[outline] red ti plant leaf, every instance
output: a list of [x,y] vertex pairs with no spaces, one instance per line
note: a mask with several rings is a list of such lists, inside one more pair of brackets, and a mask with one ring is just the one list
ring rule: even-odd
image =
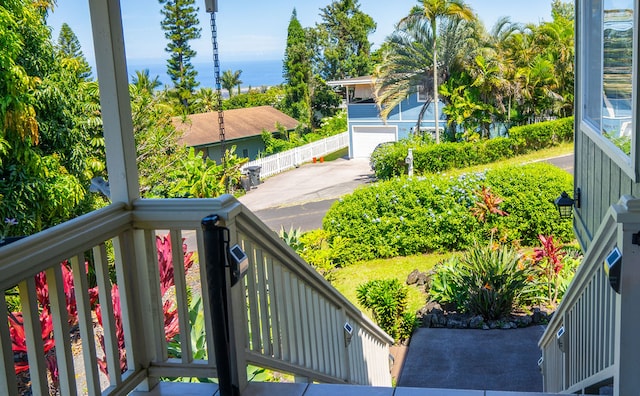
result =
[[534,253],[533,257],[535,262],[538,263],[546,258],[552,266],[553,270],[556,275],[563,269],[563,259],[565,255],[565,252],[561,250],[561,246],[556,246],[553,240],[553,235],[545,236],[540,234],[538,237],[541,243],[541,248],[534,248]]
[[549,303],[553,306],[557,305],[559,289],[560,271],[561,273],[564,263],[563,259],[566,253],[561,250],[561,246],[555,244],[551,235],[548,236],[540,235],[538,237],[542,246],[534,249],[533,258],[534,263],[546,279],[547,296]]
[[489,188],[483,185],[480,190],[474,193],[479,197],[479,201],[476,201],[474,205],[471,209],[472,214],[480,221],[485,222],[490,214],[495,214],[501,216],[506,216],[509,214],[499,208],[499,204],[503,202],[501,198],[491,192]]
[[[41,308],[39,315],[39,319],[44,349],[47,365],[55,388],[59,382],[57,362],[55,354],[49,353],[55,346],[48,285],[46,279],[45,272],[41,272],[35,275],[35,279],[36,297]],[[19,312],[9,313],[9,325],[13,354],[27,354],[23,315]],[[68,267],[68,263],[65,261],[61,265],[66,307],[68,315],[67,319],[69,324],[73,325],[77,323],[77,307],[75,298],[72,273]],[[17,373],[25,372],[30,368],[26,359],[14,362],[14,368]]]
[[[111,296],[114,314],[114,321],[116,333],[116,337],[118,341],[119,361],[121,373],[127,370],[127,360],[126,356],[124,330],[122,319],[122,312],[120,302],[119,290],[117,285],[113,285],[111,292]],[[98,323],[103,328],[103,319],[101,307],[99,303],[95,303],[98,292],[97,287],[91,289],[89,294],[93,304],[95,304],[95,312]],[[100,370],[108,377],[109,375],[107,366],[106,353],[103,353],[101,358],[97,362]],[[103,334],[98,334],[98,341],[103,352],[106,352],[105,340]]]
[[[171,242],[169,235],[166,235],[162,237],[156,236],[157,255],[158,261],[160,279],[161,295],[165,294],[167,290],[175,284]],[[187,246],[184,242],[182,246],[183,251],[184,263],[183,261],[185,273],[190,269],[194,262],[193,257],[193,252],[187,252]]]
[[[164,295],[175,283],[171,244],[170,238],[167,236],[162,237],[156,236],[156,244],[157,248],[161,295]],[[122,372],[126,371],[127,366],[124,339],[124,332],[122,318],[122,312],[120,306],[120,298],[117,284],[112,287],[112,298],[116,328],[116,334],[118,341],[118,345],[120,352],[120,368]],[[173,339],[179,332],[179,324],[177,308],[167,299],[163,304],[165,335],[167,341]],[[102,311],[98,299],[98,293],[97,288],[93,288],[89,293],[92,304],[95,308],[96,316],[101,327],[102,325]],[[182,247],[183,251],[185,273],[189,270],[194,263],[193,256],[193,252],[187,252],[187,245],[183,243]],[[102,360],[98,362],[99,369],[108,376],[106,361],[104,354]],[[103,350],[105,350],[104,337],[99,336],[99,343]]]

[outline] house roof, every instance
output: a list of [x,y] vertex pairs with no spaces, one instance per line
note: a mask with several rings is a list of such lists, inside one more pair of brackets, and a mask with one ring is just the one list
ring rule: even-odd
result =
[[[276,124],[280,124],[287,130],[294,130],[300,122],[270,106],[261,106],[259,107],[236,109],[224,111],[225,139],[229,140],[240,139],[260,135],[264,130],[273,133],[278,131]],[[182,122],[182,117],[173,117],[172,122],[175,128],[183,133],[179,142],[189,146],[203,146],[219,142],[218,112],[210,112],[206,113],[188,115],[189,122]]]
[[327,85],[332,86],[342,86],[365,85],[369,85],[373,83],[372,76],[360,76],[362,77],[357,77],[338,80],[326,81]]

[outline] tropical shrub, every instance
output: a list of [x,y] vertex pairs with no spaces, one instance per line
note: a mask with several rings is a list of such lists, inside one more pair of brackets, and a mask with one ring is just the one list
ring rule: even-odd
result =
[[509,314],[517,303],[522,301],[522,297],[526,295],[528,282],[533,273],[531,267],[525,264],[522,256],[509,246],[490,243],[486,245],[475,245],[466,252],[461,258],[442,263],[436,267],[433,279],[434,284],[429,291],[430,298],[441,303],[453,303],[459,312],[466,312],[473,315],[480,315],[487,320],[493,320],[501,318]]
[[569,142],[573,140],[574,130],[574,116],[561,119],[533,124],[513,127],[509,129],[508,134],[513,141],[517,152],[523,153],[544,148],[551,147],[563,142]]
[[468,294],[463,309],[473,315],[480,315],[487,320],[494,320],[508,315],[514,306],[527,292],[526,288],[529,278],[532,274],[531,268],[524,263],[523,257],[510,246],[489,244],[484,246],[476,245],[464,254],[460,261],[460,265],[454,279],[466,288]]
[[581,253],[574,249],[555,243],[552,235],[539,235],[540,247],[535,247],[532,256],[532,266],[537,273],[535,294],[543,301],[550,307],[554,308],[559,304],[581,260]]
[[538,244],[538,235],[554,235],[560,242],[568,242],[574,238],[570,219],[560,219],[553,201],[557,198],[561,191],[571,191],[573,187],[572,175],[552,165],[543,163],[536,163],[523,166],[514,166],[499,168],[486,172],[486,185],[491,187],[491,191],[503,200],[500,204],[500,209],[508,213],[508,216],[495,216],[482,226],[485,238],[497,230],[500,238],[512,241],[518,240],[524,246],[534,246]]
[[287,231],[281,229],[279,234],[280,238],[292,248],[309,264],[326,279],[330,281],[334,280],[334,272],[336,268],[336,255],[334,253],[339,253],[339,250],[334,250],[328,240],[328,233],[324,230],[312,230],[303,234],[299,229]]
[[414,168],[414,174],[423,175],[476,165],[485,164],[508,158],[535,150],[554,146],[560,143],[573,140],[573,117],[512,128],[509,132],[509,137],[500,137],[473,142],[451,142],[436,144],[415,139],[381,145],[375,149],[371,156],[371,165],[378,179],[387,180],[407,173],[407,166],[405,162],[409,148],[413,148]]
[[146,192],[145,197],[152,198],[214,198],[225,193],[228,186],[233,188],[240,186],[241,174],[241,166],[249,159],[237,157],[234,145],[225,153],[225,166],[207,157],[204,157],[192,147],[188,149],[171,170],[164,174],[164,179],[153,186]]
[[289,246],[295,251],[299,253],[303,248],[303,244],[299,241],[302,234],[301,228],[295,229],[292,227],[287,231],[281,226],[278,236]]
[[388,279],[386,280],[372,280],[361,285],[356,289],[358,302],[365,308],[371,310],[374,319],[380,327],[398,342],[400,342],[410,337],[416,325],[416,319],[415,315],[406,312],[407,300],[407,288],[396,279]]
[[334,251],[340,253],[339,257],[333,256],[336,265],[347,265],[353,261],[400,256],[437,251],[463,250],[477,241],[487,241],[494,237],[531,246],[537,243],[539,234],[554,234],[560,241],[567,241],[572,238],[571,222],[558,216],[553,201],[561,191],[572,190],[572,180],[569,174],[551,165],[540,163],[521,166],[511,166],[481,173],[465,174],[458,177],[431,175],[419,178],[399,178],[362,187],[333,204],[323,221],[323,229],[329,233],[328,240]]
[[463,285],[456,278],[458,269],[460,266],[460,261],[459,257],[455,256],[439,263],[433,268],[430,286],[428,291],[430,299],[438,302],[442,304],[453,305],[456,307],[463,307],[467,298],[467,291]]
[[434,269],[429,294],[430,300],[454,305],[458,311],[481,316],[488,320],[499,319],[508,315],[514,307],[521,307],[540,303],[555,309],[564,294],[581,259],[579,251],[573,248],[554,244],[552,236],[540,236],[541,247],[534,248],[533,254],[529,256],[517,251],[511,246],[491,242],[487,245],[475,245],[459,258],[455,257],[437,264]]

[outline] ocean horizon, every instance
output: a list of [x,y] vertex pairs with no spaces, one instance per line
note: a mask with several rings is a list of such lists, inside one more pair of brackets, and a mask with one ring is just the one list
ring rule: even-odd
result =
[[[251,60],[249,61],[221,61],[220,66],[221,74],[226,70],[230,70],[233,72],[237,70],[242,70],[240,77],[242,88],[258,88],[264,86],[272,86],[281,84],[285,81],[282,75],[283,60]],[[131,82],[136,71],[142,71],[148,68],[150,78],[158,77],[163,86],[172,84],[170,78],[166,72],[167,68],[165,60],[132,60],[127,62],[128,74]],[[196,79],[200,84],[198,88],[208,87],[215,89],[215,77],[213,59],[209,62],[191,62],[198,73]]]

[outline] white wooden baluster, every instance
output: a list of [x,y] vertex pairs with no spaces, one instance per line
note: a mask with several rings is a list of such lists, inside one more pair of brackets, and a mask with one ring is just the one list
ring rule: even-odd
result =
[[70,259],[73,275],[78,313],[78,319],[82,344],[82,348],[85,365],[85,372],[87,388],[90,395],[97,395],[101,394],[99,377],[97,365],[93,364],[97,361],[96,349],[93,328],[92,314],[90,304],[90,299],[88,293],[88,283],[85,268],[84,258],[75,256]]
[[46,276],[48,287],[50,303],[56,348],[55,348],[60,382],[59,384],[61,394],[66,395],[76,394],[76,382],[70,338],[70,329],[68,321],[68,312],[66,308],[67,303],[65,298],[64,281],[62,275],[61,265],[55,265],[46,271]]
[[[17,396],[18,394],[13,358],[12,343],[8,326],[8,322],[4,320],[0,320],[0,392],[9,396]],[[0,318],[4,318],[8,317],[8,312],[6,300],[3,296],[0,300]]]
[[99,301],[101,308],[104,346],[110,383],[112,386],[116,386],[122,382],[120,365],[118,340],[116,334],[116,327],[112,297],[112,288],[109,273],[107,254],[105,244],[101,244],[93,249],[94,264]]
[[49,393],[47,378],[47,367],[45,361],[44,351],[36,293],[35,282],[34,277],[30,277],[19,283],[19,293],[23,311],[24,329],[26,340],[30,375],[32,384],[31,389],[34,394],[40,394],[44,395]]

